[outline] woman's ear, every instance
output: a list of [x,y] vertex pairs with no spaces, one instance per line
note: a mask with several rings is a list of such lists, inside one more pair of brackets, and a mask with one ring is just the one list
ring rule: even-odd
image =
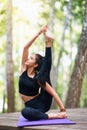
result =
[[35,63],[34,68],[37,68],[38,66],[38,64],[36,64]]

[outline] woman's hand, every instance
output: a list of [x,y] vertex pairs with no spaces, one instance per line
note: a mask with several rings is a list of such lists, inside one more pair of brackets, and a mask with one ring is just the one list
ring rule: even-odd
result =
[[48,26],[46,25],[44,26],[40,29],[41,34],[42,33],[44,33],[48,30]]

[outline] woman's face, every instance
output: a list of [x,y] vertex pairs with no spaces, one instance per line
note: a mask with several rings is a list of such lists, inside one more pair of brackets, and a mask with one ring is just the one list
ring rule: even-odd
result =
[[33,67],[36,65],[36,55],[32,55],[26,60],[25,64],[28,66]]

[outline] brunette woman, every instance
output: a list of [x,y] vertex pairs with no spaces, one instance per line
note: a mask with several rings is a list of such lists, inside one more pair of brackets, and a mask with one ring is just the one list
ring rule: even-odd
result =
[[[21,64],[21,68],[19,80],[19,92],[21,97],[25,104],[25,108],[22,110],[22,114],[26,119],[31,120],[49,119],[54,118],[66,118],[67,116],[66,111],[63,104],[60,99],[58,95],[52,87],[50,79],[50,74],[52,58],[51,53],[51,48],[53,40],[53,37],[51,37],[47,35],[48,28],[47,26],[43,26],[38,33],[24,46],[23,51]],[[29,57],[29,49],[30,47],[38,37],[38,36],[42,34],[44,34],[46,46],[45,53],[45,57],[44,57],[39,54],[35,54]],[[60,112],[58,113],[50,113],[48,114],[46,113],[50,108],[52,102],[52,98],[53,96],[60,109]]]

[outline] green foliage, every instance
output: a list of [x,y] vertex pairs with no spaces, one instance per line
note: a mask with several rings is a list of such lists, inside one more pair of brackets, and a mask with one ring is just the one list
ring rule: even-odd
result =
[[5,0],[2,2],[1,0],[0,7],[0,37],[4,35],[6,31],[6,5]]
[[74,19],[80,22],[84,21],[83,20],[84,13],[85,5],[85,1],[83,0],[77,0],[79,1],[74,1],[73,3],[73,7],[72,14],[74,17]]

